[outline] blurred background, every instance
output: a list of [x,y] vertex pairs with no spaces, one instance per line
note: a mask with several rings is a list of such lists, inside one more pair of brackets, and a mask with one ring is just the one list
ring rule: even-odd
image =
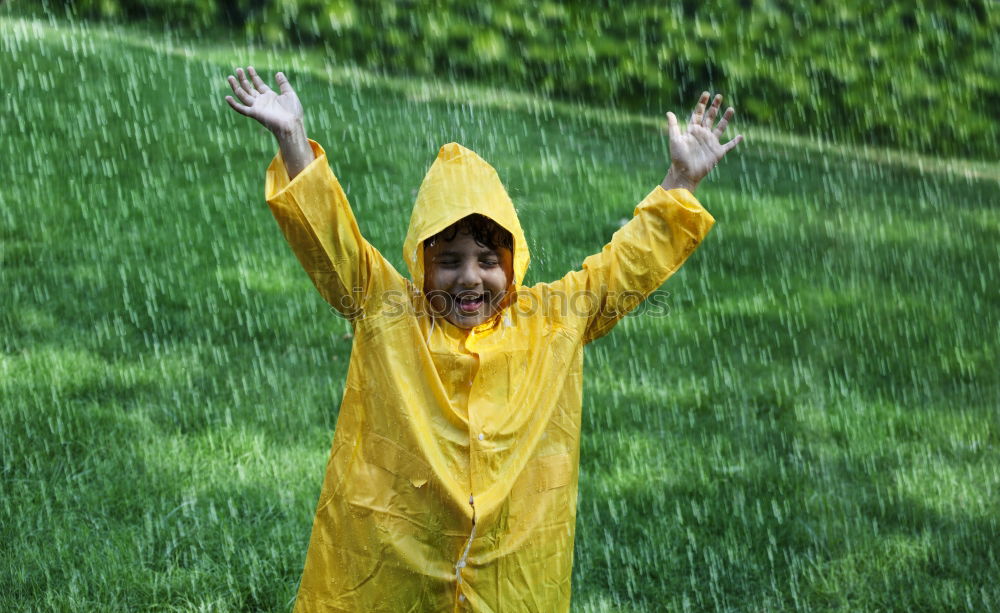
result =
[[479,2],[443,0],[51,0],[32,2],[7,0],[11,6],[71,17],[118,22],[141,22],[205,36],[218,29],[245,33],[250,39],[268,44],[309,45],[323,49],[331,63],[346,63],[389,73],[476,81],[578,101],[657,113],[666,106],[688,105],[705,88],[726,93],[745,119],[755,124],[836,141],[882,145],[927,153],[985,159],[998,158],[997,120],[1000,108],[1000,13],[991,0],[923,0],[903,2],[760,0],[538,2],[534,0]]

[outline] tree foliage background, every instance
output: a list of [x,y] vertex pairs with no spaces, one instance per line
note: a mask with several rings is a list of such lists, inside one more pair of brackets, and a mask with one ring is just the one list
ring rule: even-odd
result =
[[46,0],[38,10],[85,19],[144,20],[201,33],[220,27],[237,28],[261,42],[320,46],[328,51],[331,62],[350,63],[381,71],[481,81],[599,105],[655,112],[687,104],[704,88],[725,92],[742,116],[758,124],[856,144],[885,145],[928,153],[984,159],[998,158],[998,116],[1000,109],[1000,7],[990,0],[925,0],[879,3],[877,10],[861,1],[739,0],[600,2],[409,0]]

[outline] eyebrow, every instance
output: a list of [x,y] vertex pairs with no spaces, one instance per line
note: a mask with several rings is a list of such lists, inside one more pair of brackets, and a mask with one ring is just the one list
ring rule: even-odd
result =
[[[434,256],[435,258],[454,257],[459,257],[462,255],[460,252],[452,250],[448,250],[440,252]],[[476,252],[476,257],[489,256],[497,256],[500,254],[495,250],[487,248],[483,248]]]

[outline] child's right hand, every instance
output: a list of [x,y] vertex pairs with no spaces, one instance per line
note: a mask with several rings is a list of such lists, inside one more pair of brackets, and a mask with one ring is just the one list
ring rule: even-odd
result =
[[234,110],[241,114],[255,119],[272,132],[277,139],[289,178],[294,178],[314,160],[314,153],[306,136],[303,120],[303,108],[297,96],[283,73],[279,72],[275,74],[280,94],[270,89],[257,74],[253,67],[248,67],[250,82],[240,67],[236,69],[237,77],[229,76],[228,81],[239,102],[227,95],[225,99]]
[[275,75],[280,94],[273,91],[257,74],[253,67],[247,68],[252,84],[240,67],[236,69],[236,77],[228,75],[228,81],[234,93],[240,102],[235,101],[232,96],[226,96],[226,100],[233,109],[239,113],[257,120],[277,137],[286,136],[303,129],[303,108],[297,96],[283,73],[279,72]]

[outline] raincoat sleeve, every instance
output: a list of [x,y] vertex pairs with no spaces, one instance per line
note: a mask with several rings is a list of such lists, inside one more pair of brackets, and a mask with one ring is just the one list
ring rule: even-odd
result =
[[584,317],[583,341],[587,343],[606,334],[621,318],[634,309],[675,272],[700,243],[714,223],[714,219],[687,189],[665,190],[658,185],[635,209],[633,218],[616,232],[600,252],[585,258],[581,270],[571,272],[555,283],[571,296],[574,304],[588,306],[579,310]]
[[372,295],[394,288],[402,288],[405,282],[390,263],[362,236],[344,191],[329,166],[325,152],[319,144],[309,140],[316,158],[291,181],[279,152],[269,165],[266,175],[265,197],[273,214],[289,244],[323,298],[347,318],[353,319],[363,314]]

